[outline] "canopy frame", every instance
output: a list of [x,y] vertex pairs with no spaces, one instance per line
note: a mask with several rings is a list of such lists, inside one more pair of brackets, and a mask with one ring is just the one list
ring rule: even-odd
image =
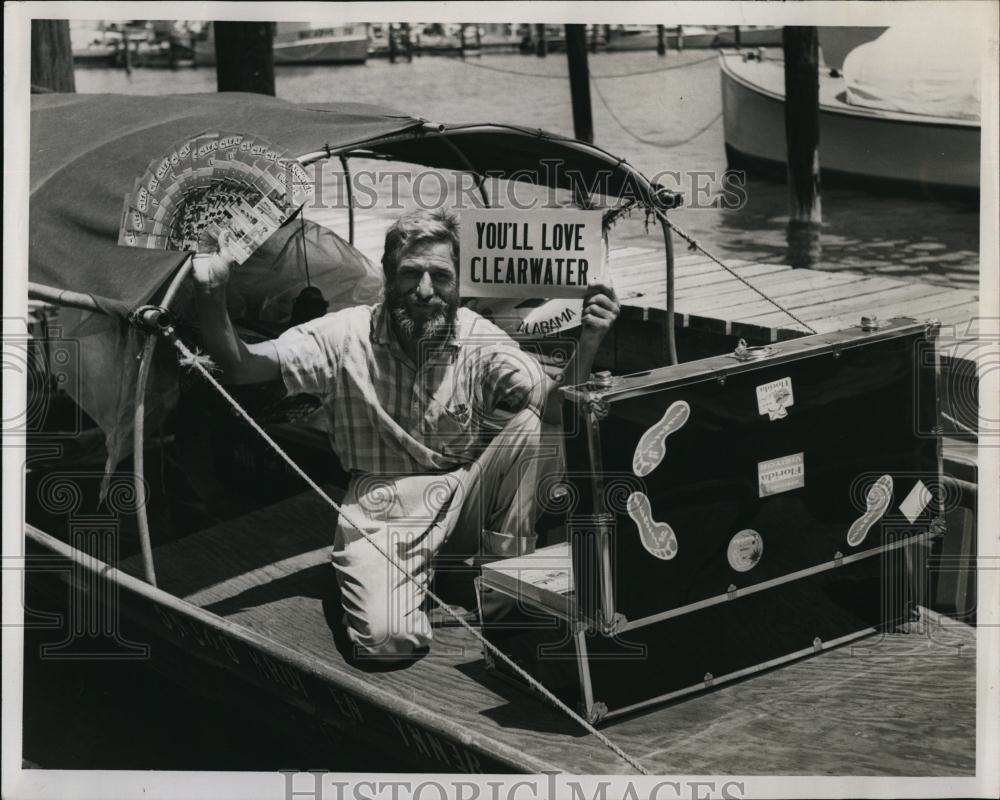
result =
[[[669,364],[678,364],[674,330],[674,254],[671,230],[665,219],[664,204],[658,202],[660,189],[627,162],[592,144],[507,125],[493,124],[447,126],[425,122],[418,128],[334,147],[327,145],[322,149],[303,154],[297,159],[305,166],[337,156],[348,183],[347,192],[349,211],[349,242],[354,243],[355,222],[349,159],[353,157],[372,157],[390,160],[399,160],[391,154],[372,149],[423,138],[439,138],[456,156],[465,170],[475,176],[478,188],[486,208],[490,206],[483,175],[453,139],[460,135],[499,133],[545,139],[594,158],[623,173],[634,182],[644,195],[639,201],[658,210],[664,242],[666,277],[666,320],[664,334],[664,356]],[[148,333],[141,354],[135,389],[135,410],[133,424],[133,479],[136,495],[143,500],[138,504],[137,521],[145,576],[149,585],[156,586],[156,575],[145,497],[144,452],[145,432],[145,399],[158,333]],[[110,313],[86,293],[58,289],[29,281],[28,292],[29,298],[104,314]],[[188,256],[169,280],[160,306],[168,310],[191,271],[193,258]]]

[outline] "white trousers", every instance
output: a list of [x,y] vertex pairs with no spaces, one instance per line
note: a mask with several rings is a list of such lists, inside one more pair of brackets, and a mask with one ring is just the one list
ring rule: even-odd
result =
[[[351,524],[338,520],[332,562],[337,574],[349,635],[360,654],[401,659],[431,642],[432,630],[422,606],[434,567],[433,560],[447,541],[448,551],[480,561],[533,552],[536,539],[534,525],[539,511],[538,488],[542,477],[563,472],[562,426],[543,424],[535,411],[528,409],[513,416],[476,461],[447,473],[423,475],[361,475],[352,479],[342,504],[346,515],[371,531],[366,538]],[[411,582],[383,553],[387,554],[416,579]]]

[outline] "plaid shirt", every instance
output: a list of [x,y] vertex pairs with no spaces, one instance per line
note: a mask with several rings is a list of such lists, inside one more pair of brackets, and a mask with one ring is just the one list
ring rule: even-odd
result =
[[290,329],[274,340],[285,386],[291,395],[302,392],[320,395],[329,418],[332,444],[345,469],[371,473],[408,474],[450,470],[477,458],[483,442],[500,429],[510,413],[529,405],[541,412],[548,381],[540,365],[499,328],[469,309],[459,308],[453,337],[440,347],[420,354],[419,366],[406,355],[393,334],[381,305],[348,308]]

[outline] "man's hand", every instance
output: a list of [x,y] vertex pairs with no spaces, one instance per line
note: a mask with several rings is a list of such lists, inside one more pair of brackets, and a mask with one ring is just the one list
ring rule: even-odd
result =
[[589,286],[583,300],[582,323],[584,335],[588,335],[592,337],[603,338],[618,317],[620,309],[614,290],[611,286],[601,283],[596,283]]
[[231,270],[236,261],[229,246],[230,234],[229,230],[223,230],[219,236],[218,242],[219,248],[216,253],[208,254],[198,254],[194,256],[192,272],[193,280],[200,291],[207,293],[220,288],[224,288],[228,282]]

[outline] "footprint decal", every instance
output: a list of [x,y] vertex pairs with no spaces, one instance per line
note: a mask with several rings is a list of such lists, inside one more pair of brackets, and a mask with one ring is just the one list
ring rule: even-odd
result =
[[870,488],[866,497],[866,512],[851,525],[847,535],[847,541],[850,546],[857,546],[863,542],[872,526],[883,516],[891,501],[893,493],[893,478],[889,475],[882,475]]
[[666,438],[685,424],[690,415],[690,407],[686,401],[680,400],[675,402],[668,407],[662,418],[642,435],[636,448],[633,458],[633,472],[640,477],[644,477],[650,473],[661,463],[666,451]]
[[643,492],[633,492],[626,502],[627,513],[638,527],[641,541],[646,550],[659,559],[666,560],[672,559],[678,553],[678,545],[676,537],[671,527],[667,523],[657,522],[652,519],[650,503],[648,498]]

